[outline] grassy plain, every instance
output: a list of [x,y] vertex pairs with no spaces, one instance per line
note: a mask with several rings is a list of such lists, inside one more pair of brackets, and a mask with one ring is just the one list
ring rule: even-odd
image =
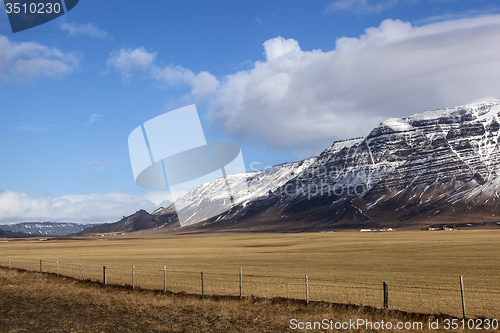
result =
[[459,275],[464,277],[470,316],[500,317],[497,306],[500,302],[500,230],[457,231],[404,231],[373,233],[347,232],[327,233],[273,234],[214,234],[180,235],[144,238],[121,236],[73,239],[53,239],[48,241],[24,240],[0,243],[0,265],[6,266],[9,255],[14,267],[24,259],[32,259],[30,268],[37,269],[39,260],[43,260],[45,270],[54,272],[56,259],[62,268],[72,266],[71,276],[76,276],[76,265],[80,263],[86,272],[92,267],[98,280],[104,265],[122,278],[115,283],[130,284],[129,274],[131,266],[135,264],[137,280],[148,273],[154,281],[154,288],[162,289],[163,265],[167,265],[169,280],[177,276],[176,284],[168,285],[169,290],[199,293],[199,271],[206,275],[205,292],[217,294],[229,293],[211,286],[211,273],[214,281],[222,276],[228,276],[220,284],[232,290],[229,294],[238,294],[238,267],[243,267],[244,295],[304,298],[304,276],[308,274],[311,299],[382,307],[382,281],[389,281],[391,299],[390,307],[416,312],[461,314]]

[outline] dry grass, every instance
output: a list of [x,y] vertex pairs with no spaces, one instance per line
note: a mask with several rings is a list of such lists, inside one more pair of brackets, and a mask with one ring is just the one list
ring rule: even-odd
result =
[[[290,332],[290,320],[294,318],[303,322],[327,319],[337,322],[361,319],[373,322],[388,321],[395,324],[399,322],[422,322],[425,328],[429,320],[444,319],[433,316],[419,316],[392,311],[385,311],[357,307],[335,306],[319,303],[312,303],[308,305],[298,302],[279,300],[246,299],[242,301],[225,298],[207,298],[203,299],[193,296],[134,291],[130,289],[77,281],[52,275],[0,269],[0,328],[2,332],[246,332]],[[342,332],[377,332],[361,328],[342,330]],[[431,332],[431,330],[425,329],[414,332]],[[320,330],[307,330],[307,332],[320,332]],[[441,329],[432,332],[445,332]]]
[[[499,318],[500,288],[500,263],[497,259],[500,255],[500,230],[476,230],[440,232],[411,231],[388,233],[361,233],[357,232],[286,234],[235,234],[179,235],[160,238],[150,237],[139,238],[103,237],[108,241],[98,241],[94,238],[71,240],[56,239],[46,242],[31,240],[0,243],[0,265],[7,266],[7,256],[12,256],[13,266],[36,270],[41,258],[44,262],[44,270],[55,271],[55,261],[59,259],[62,274],[78,277],[78,263],[83,265],[84,277],[101,279],[103,265],[107,265],[111,283],[130,284],[130,267],[135,264],[137,285],[159,289],[163,287],[163,265],[167,265],[169,280],[168,290],[199,293],[199,272],[204,271],[207,279],[205,286],[207,294],[238,294],[238,268],[243,266],[245,295],[304,298],[304,275],[309,274],[311,299],[343,303],[361,304],[382,307],[382,281],[389,281],[392,308],[415,312],[430,313],[442,312],[457,316],[461,314],[458,275],[464,275],[469,315]],[[232,282],[215,281],[216,274],[228,274]],[[270,276],[266,281],[252,275]],[[193,273],[176,273],[176,271],[188,271]],[[21,257],[33,260],[22,262]],[[215,283],[210,282],[211,272]]]

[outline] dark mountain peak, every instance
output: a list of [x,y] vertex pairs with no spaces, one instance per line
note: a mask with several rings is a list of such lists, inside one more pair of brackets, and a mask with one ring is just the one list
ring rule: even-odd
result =
[[121,220],[119,221],[122,221],[133,218],[142,218],[146,216],[148,216],[150,217],[154,215],[150,215],[146,210],[142,209],[139,210],[129,216],[123,216]]
[[86,229],[76,234],[78,236],[93,234],[125,233],[139,231],[162,228],[167,226],[171,227],[176,221],[171,215],[165,214],[158,216],[158,211],[165,211],[165,208],[158,208],[153,214],[149,214],[146,210],[142,209],[129,216],[124,216],[120,221],[113,223],[107,223]]

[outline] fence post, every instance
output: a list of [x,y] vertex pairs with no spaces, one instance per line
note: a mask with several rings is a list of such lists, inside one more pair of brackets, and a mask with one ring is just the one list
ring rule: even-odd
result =
[[40,273],[42,273],[42,260],[40,260]]
[[201,272],[201,292],[203,298],[204,296],[204,285],[203,272]]
[[103,282],[105,286],[107,283],[106,270],[106,266],[103,266]]
[[9,269],[11,269],[11,258],[9,255],[8,259],[9,263]]
[[82,280],[82,265],[80,264],[79,266],[80,280],[81,282]]
[[132,285],[134,291],[135,288],[135,265],[132,265]]
[[384,302],[384,309],[388,309],[389,300],[388,289],[388,283],[389,282],[385,281],[383,283]]
[[165,264],[163,272],[164,274],[164,286],[163,291],[165,295],[166,291],[166,266]]
[[239,279],[240,285],[239,283],[240,291],[240,299],[241,301],[243,297],[242,294],[242,267],[240,267]]
[[305,278],[306,294],[306,304],[309,304],[309,294],[308,281],[308,277],[306,273]]
[[57,275],[59,276],[60,275],[59,272],[59,265],[58,261],[56,261],[57,271]]
[[458,277],[460,278],[461,296],[462,304],[463,315],[463,319],[466,319],[466,311],[465,300],[464,289],[463,278],[462,276]]

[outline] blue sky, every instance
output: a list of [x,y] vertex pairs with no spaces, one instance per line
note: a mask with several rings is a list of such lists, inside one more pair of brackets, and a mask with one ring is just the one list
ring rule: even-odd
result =
[[247,169],[292,161],[318,154],[335,140],[366,135],[385,118],[406,116],[429,109],[465,104],[484,97],[498,97],[500,85],[500,6],[497,1],[477,0],[460,0],[216,1],[154,1],[82,0],[71,12],[49,23],[15,34],[11,32],[7,16],[0,3],[0,178],[0,222],[55,220],[82,222],[112,222],[141,208],[151,211],[169,198],[168,193],[141,189],[135,185],[128,155],[127,138],[132,130],[149,119],[173,109],[196,103],[208,141],[232,141],[241,146]]

